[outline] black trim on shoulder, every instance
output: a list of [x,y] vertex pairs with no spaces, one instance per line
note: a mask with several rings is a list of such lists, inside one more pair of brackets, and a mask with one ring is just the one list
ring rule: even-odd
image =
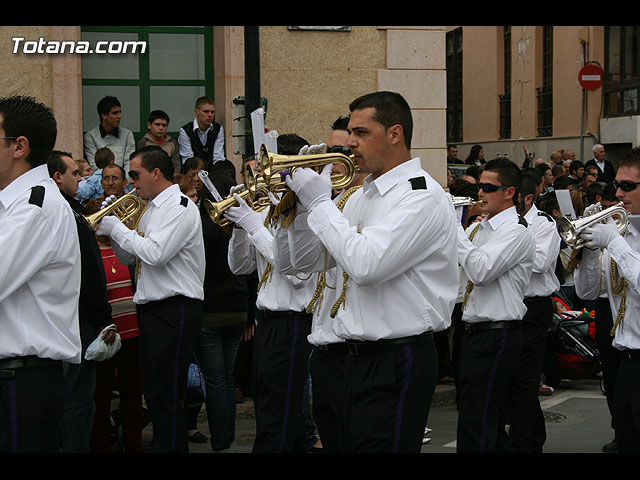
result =
[[525,226],[526,229],[528,227],[528,223],[524,217],[520,215],[518,215],[519,220],[518,223]]
[[183,196],[181,196],[180,204],[184,207],[187,207],[189,201],[187,197]]
[[538,215],[546,217],[549,222],[553,222],[555,221],[552,216],[547,213],[543,211],[538,211]]
[[426,181],[425,177],[415,177],[415,178],[408,179],[412,186],[412,190],[427,189]]
[[29,199],[29,203],[37,206],[42,208],[45,194],[45,189],[43,185],[38,185],[31,188],[31,194]]

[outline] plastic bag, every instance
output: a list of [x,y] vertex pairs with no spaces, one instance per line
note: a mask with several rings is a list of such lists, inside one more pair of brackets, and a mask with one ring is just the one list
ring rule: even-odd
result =
[[116,324],[111,324],[103,329],[98,336],[89,346],[85,354],[85,360],[101,361],[109,359],[113,357],[118,352],[121,347],[121,340],[120,335],[116,332],[114,342],[110,344],[106,344],[102,338],[103,334],[108,330],[116,330]]

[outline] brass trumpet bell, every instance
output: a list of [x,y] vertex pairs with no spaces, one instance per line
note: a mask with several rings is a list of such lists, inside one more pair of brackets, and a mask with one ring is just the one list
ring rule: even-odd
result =
[[90,215],[86,215],[85,218],[91,228],[95,230],[100,222],[105,216],[112,215],[116,216],[123,224],[130,220],[139,212],[142,207],[141,199],[136,195],[135,190],[119,198],[109,205],[95,213]]
[[[348,156],[340,153],[332,153],[305,155],[282,155],[269,152],[266,146],[263,144],[260,149],[260,153],[258,163],[262,171],[262,178],[264,182],[272,192],[282,192],[288,190],[283,175],[287,170],[290,175],[298,168],[313,168],[318,170],[331,163],[336,164],[340,164],[344,166],[344,173],[338,174],[332,174],[332,189],[342,189],[349,185],[353,179],[357,169],[355,164],[353,155]],[[276,177],[278,173],[281,173],[280,178]]]
[[[203,198],[205,210],[213,222],[222,227],[228,226],[232,224],[223,214],[230,208],[239,205],[235,197],[231,195],[222,200],[217,202],[213,202],[207,198]],[[238,194],[247,204],[253,208],[251,194],[249,190],[245,189],[238,193]]]
[[601,209],[594,214],[572,221],[565,217],[556,218],[557,228],[560,236],[568,245],[574,249],[579,249],[583,247],[584,243],[580,237],[580,233],[587,227],[599,222],[604,222],[610,217],[619,217],[614,219],[619,232],[621,235],[625,233],[629,224],[629,215],[624,207],[622,201],[605,209]]

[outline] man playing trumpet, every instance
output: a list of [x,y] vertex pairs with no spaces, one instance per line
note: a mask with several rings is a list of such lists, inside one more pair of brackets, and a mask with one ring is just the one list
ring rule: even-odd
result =
[[326,389],[323,395],[337,405],[334,427],[340,452],[418,452],[421,446],[431,401],[437,379],[437,355],[432,334],[449,326],[458,284],[457,265],[450,259],[455,258],[456,218],[452,203],[444,191],[421,166],[420,159],[411,157],[412,118],[410,108],[401,96],[392,92],[376,92],[356,99],[350,106],[349,139],[347,143],[361,172],[369,174],[362,187],[350,196],[342,210],[332,201],[331,165],[327,165],[321,175],[308,168],[297,169],[286,184],[297,194],[296,221],[288,228],[291,266],[301,272],[320,272],[335,269],[337,284],[327,285],[322,302],[317,303],[309,340],[322,355],[322,365],[318,364],[315,350],[312,356],[312,379],[314,387]]
[[[621,358],[617,373],[614,403],[614,413],[618,451],[637,453],[640,447],[640,344],[640,231],[630,223],[625,234],[621,235],[613,218],[604,223],[598,222],[583,229],[581,235],[584,245],[581,262],[576,270],[575,278],[576,292],[579,297],[586,300],[596,300],[600,294],[602,285],[608,296],[614,321],[611,333],[613,346],[621,352]],[[630,214],[640,214],[640,149],[634,148],[631,153],[619,162],[615,180],[617,190],[616,195]]]

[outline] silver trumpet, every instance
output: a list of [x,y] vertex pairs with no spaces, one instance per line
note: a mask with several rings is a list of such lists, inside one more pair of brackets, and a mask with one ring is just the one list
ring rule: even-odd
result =
[[453,202],[454,207],[466,206],[470,206],[483,203],[479,200],[475,200],[471,197],[459,196],[452,196],[451,198]]
[[584,243],[580,237],[580,233],[586,228],[598,222],[604,222],[613,217],[619,232],[622,236],[626,231],[629,224],[629,214],[625,209],[622,202],[603,209],[600,204],[596,204],[595,213],[572,221],[565,217],[560,217],[556,219],[558,231],[562,239],[573,249],[579,249],[583,247]]

